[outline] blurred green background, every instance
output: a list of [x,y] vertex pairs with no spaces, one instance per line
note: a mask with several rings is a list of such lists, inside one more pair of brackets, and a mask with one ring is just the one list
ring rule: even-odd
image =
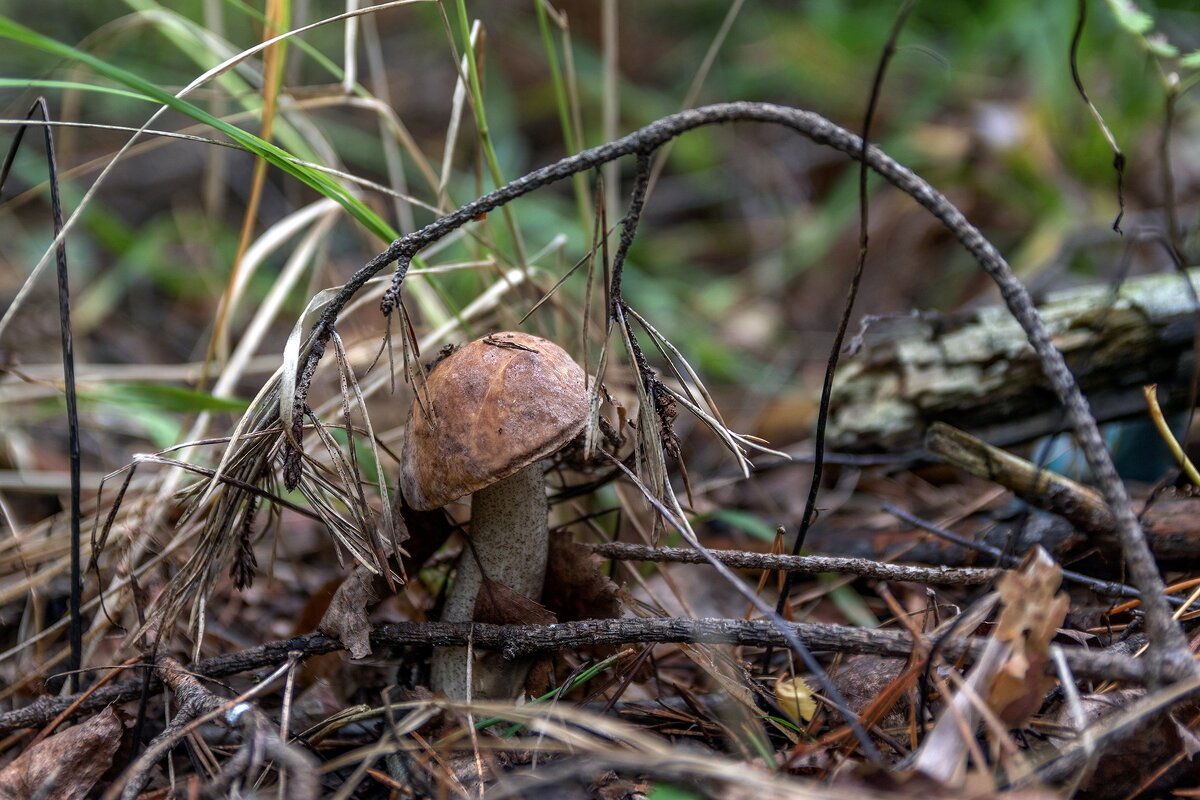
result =
[[[1140,21],[1126,4],[1091,3],[1080,47],[1080,75],[1128,158],[1125,237],[1109,229],[1117,210],[1112,152],[1073,85],[1068,60],[1076,4],[964,0],[916,4],[886,77],[872,138],[947,194],[994,241],[1035,289],[1112,278],[1127,260],[1133,272],[1167,268],[1162,139],[1168,90],[1178,89],[1169,154],[1184,260],[1191,263],[1200,152],[1190,52],[1200,45],[1200,13],[1191,2],[1144,4]],[[857,169],[843,158],[782,130],[746,125],[693,132],[678,140],[656,185],[632,257],[626,291],[631,302],[694,361],[730,413],[729,423],[785,446],[808,435],[819,377],[857,250]],[[498,170],[508,180],[571,152],[561,120],[576,117],[581,143],[590,147],[687,105],[738,99],[770,101],[808,108],[857,130],[880,54],[900,5],[895,2],[571,2],[551,3],[542,21],[533,2],[467,2],[467,14],[482,21],[482,87]],[[134,448],[166,445],[186,414],[206,409],[196,370],[164,369],[204,361],[237,249],[255,164],[250,155],[197,142],[160,142],[123,160],[106,179],[69,239],[79,354],[84,363],[150,365],[147,372],[109,370],[83,389],[94,440],[87,456],[97,470],[120,466]],[[419,3],[364,17],[353,43],[361,100],[343,102],[344,22],[307,31],[287,48],[276,142],[297,155],[410,193],[424,203],[450,208],[491,187],[492,178],[466,110],[442,201],[421,170],[440,171],[454,100],[455,48],[462,45],[454,4]],[[219,61],[262,40],[262,8],[235,2],[50,2],[0,2],[0,14],[59,42],[77,47],[174,92]],[[871,253],[857,315],[945,309],[993,299],[991,287],[956,244],[914,202],[872,180]],[[579,195],[566,183],[513,204],[514,229],[494,212],[481,239],[463,238],[429,258],[433,266],[488,258],[515,264],[514,228],[529,255],[563,240],[541,262],[548,286],[586,253],[594,223],[579,210],[597,191],[591,175]],[[0,101],[6,121],[22,116],[39,90],[47,96],[54,119],[138,127],[154,108],[141,100],[89,91],[23,86],[30,79],[113,85],[94,71],[9,38],[0,44]],[[0,205],[0,297],[11,302],[51,238],[40,140],[27,137]],[[239,382],[237,395],[251,397],[311,293],[344,280],[385,243],[345,217],[325,236],[310,274],[293,288],[258,349],[265,365]],[[46,272],[0,339],[5,364],[51,381],[58,356],[52,275]],[[65,205],[72,209],[129,133],[92,128],[56,131]],[[257,55],[190,96],[200,107],[258,132],[263,67]],[[33,438],[60,412],[60,401],[10,373],[5,386],[9,436]],[[252,227],[257,237],[316,196],[312,189],[272,168]],[[498,278],[487,269],[446,273],[434,285],[448,314],[464,308]],[[289,257],[284,247],[254,273],[230,323],[235,342]],[[362,200],[398,231],[433,220],[434,211],[398,203],[367,189]],[[288,9],[292,28],[345,11],[333,2],[295,2]],[[358,340],[378,339],[384,323],[368,308],[345,323]],[[61,458],[20,449],[11,466],[52,469]],[[584,295],[581,273],[564,285],[564,307],[578,309]],[[518,292],[502,320],[513,323],[537,298]],[[188,129],[191,121],[171,112],[153,124],[159,131]],[[408,138],[382,127],[379,107],[392,107]],[[432,327],[437,304],[413,308],[418,327]],[[630,164],[623,164],[619,199],[628,191]],[[571,92],[556,93],[552,63]]]

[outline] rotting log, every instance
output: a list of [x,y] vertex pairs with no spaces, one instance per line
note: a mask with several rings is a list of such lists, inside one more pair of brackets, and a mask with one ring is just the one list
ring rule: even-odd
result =
[[[830,446],[841,452],[918,449],[930,423],[941,420],[1000,445],[1024,440],[1062,428],[1064,419],[1025,335],[1006,307],[998,305],[952,315],[922,314],[873,320],[855,344],[855,353],[844,361],[834,385],[829,434]],[[1095,286],[1050,293],[1038,310],[1089,400],[1098,422],[1140,414],[1145,408],[1140,386],[1159,382],[1167,408],[1178,407],[1186,398],[1197,315],[1195,297],[1200,288],[1200,267],[1186,271],[1190,288],[1181,272],[1128,279],[1121,287]]]

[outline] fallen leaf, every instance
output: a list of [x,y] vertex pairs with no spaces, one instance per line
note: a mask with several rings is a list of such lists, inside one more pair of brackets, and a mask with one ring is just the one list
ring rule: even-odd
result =
[[598,565],[604,561],[585,547],[562,536],[551,536],[550,540],[545,583],[543,590],[543,603],[561,621],[618,618],[623,614],[616,584],[600,572]]
[[1019,727],[1039,708],[1052,681],[1044,676],[1043,668],[1048,658],[1048,645],[1062,623],[1069,604],[1067,596],[1057,591],[1062,581],[1062,570],[1042,547],[1036,545],[1016,568],[1003,574],[996,584],[1001,607],[995,631],[967,675],[964,689],[951,697],[913,759],[913,768],[953,789],[961,790],[967,778],[968,749],[964,735],[972,735],[981,717],[972,698],[980,695],[1008,728]]
[[475,604],[473,618],[476,622],[496,624],[525,625],[547,625],[556,622],[556,616],[540,604],[524,596],[502,583],[483,576]]
[[67,800],[82,800],[92,796],[96,783],[110,769],[125,732],[123,720],[113,708],[109,707],[82,723],[64,730],[31,747],[0,771],[0,800],[23,800],[34,796]]
[[[393,498],[393,518],[397,527],[397,536],[404,545],[404,552],[401,559],[402,570],[408,574],[420,569],[435,552],[440,549],[454,530],[445,510],[440,508],[429,511],[419,511],[409,507],[398,487]],[[380,531],[385,542],[388,538],[386,532]]]
[[1009,727],[1019,727],[1037,711],[1055,678],[1045,675],[1044,668],[1049,659],[1048,646],[1062,624],[1069,606],[1069,597],[1058,590],[1062,581],[1062,569],[1044,549],[1036,547],[1027,555],[1018,568],[1004,573],[996,582],[1003,606],[994,636],[1010,648],[988,690],[988,703]]
[[776,681],[775,690],[777,700],[781,708],[793,721],[806,723],[812,720],[817,708],[817,704],[812,688],[801,678],[781,678]]
[[[1184,728],[1173,718],[1193,719],[1199,710],[1194,702],[1175,707],[1172,714],[1154,714],[1141,718],[1135,723],[1136,733],[1123,739],[1120,746],[1105,749],[1103,757],[1097,760],[1093,771],[1084,778],[1077,796],[1098,800],[1118,800],[1129,797],[1168,797],[1168,790],[1177,785],[1188,786],[1195,778],[1195,765],[1190,761],[1177,758],[1195,745],[1180,737]],[[1047,720],[1065,732],[1048,736],[1045,750],[1035,750],[1038,758],[1056,757],[1065,749],[1079,744],[1078,730],[1081,724],[1101,733],[1105,730],[1105,719],[1142,700],[1147,693],[1141,688],[1124,688],[1100,694],[1084,694],[1079,698],[1084,720],[1078,721],[1065,703]],[[1148,776],[1156,776],[1148,783]]]
[[855,655],[844,659],[841,665],[831,679],[852,712],[860,715],[886,696],[891,698],[888,708],[877,708],[878,724],[885,728],[897,728],[905,725],[910,704],[908,695],[915,680],[909,676],[903,687],[893,685],[905,671],[905,659],[872,655]]
[[353,658],[363,658],[371,653],[369,637],[372,626],[369,620],[369,612],[379,600],[376,584],[376,576],[360,565],[343,581],[336,591],[318,626],[318,630],[341,641]]

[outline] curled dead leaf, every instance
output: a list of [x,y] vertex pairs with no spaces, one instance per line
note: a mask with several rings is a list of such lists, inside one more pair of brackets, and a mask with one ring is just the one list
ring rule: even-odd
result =
[[1012,727],[1019,727],[1037,711],[1055,679],[1044,674],[1049,658],[1048,647],[1063,622],[1069,606],[1069,597],[1058,590],[1062,581],[1062,569],[1044,549],[1035,546],[1017,569],[1004,573],[996,583],[1003,604],[994,637],[1008,645],[1008,652],[992,682],[988,694],[988,702],[1002,720]]
[[84,722],[64,730],[32,746],[0,771],[0,800],[24,800],[31,797],[52,797],[58,800],[82,800],[94,796],[93,790],[100,779],[112,766],[113,760],[125,733],[124,720],[113,708],[109,707]]
[[506,625],[548,625],[556,622],[555,615],[537,602],[525,597],[508,586],[482,575],[481,585],[474,605],[474,618],[476,622]]
[[618,596],[619,590],[615,583],[601,572],[598,566],[602,560],[585,547],[562,536],[550,536],[546,578],[542,597],[544,605],[554,613],[559,621],[618,618],[623,614]]
[[369,612],[379,600],[376,584],[376,576],[363,567],[358,565],[336,590],[318,626],[318,630],[341,641],[353,658],[363,658],[371,653],[369,638],[371,627]]

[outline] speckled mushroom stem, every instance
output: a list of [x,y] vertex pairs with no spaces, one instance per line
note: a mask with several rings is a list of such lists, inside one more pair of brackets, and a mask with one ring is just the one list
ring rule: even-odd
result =
[[[543,469],[540,462],[535,462],[507,478],[473,493],[470,536],[475,555],[466,549],[460,558],[454,583],[447,594],[442,620],[449,622],[471,622],[481,584],[480,564],[488,577],[532,600],[539,600],[542,591],[548,550],[548,507]],[[528,667],[528,660],[506,660],[499,652],[475,650],[472,699],[510,699],[519,695]],[[431,665],[431,686],[455,700],[467,701],[467,648],[436,648]]]

